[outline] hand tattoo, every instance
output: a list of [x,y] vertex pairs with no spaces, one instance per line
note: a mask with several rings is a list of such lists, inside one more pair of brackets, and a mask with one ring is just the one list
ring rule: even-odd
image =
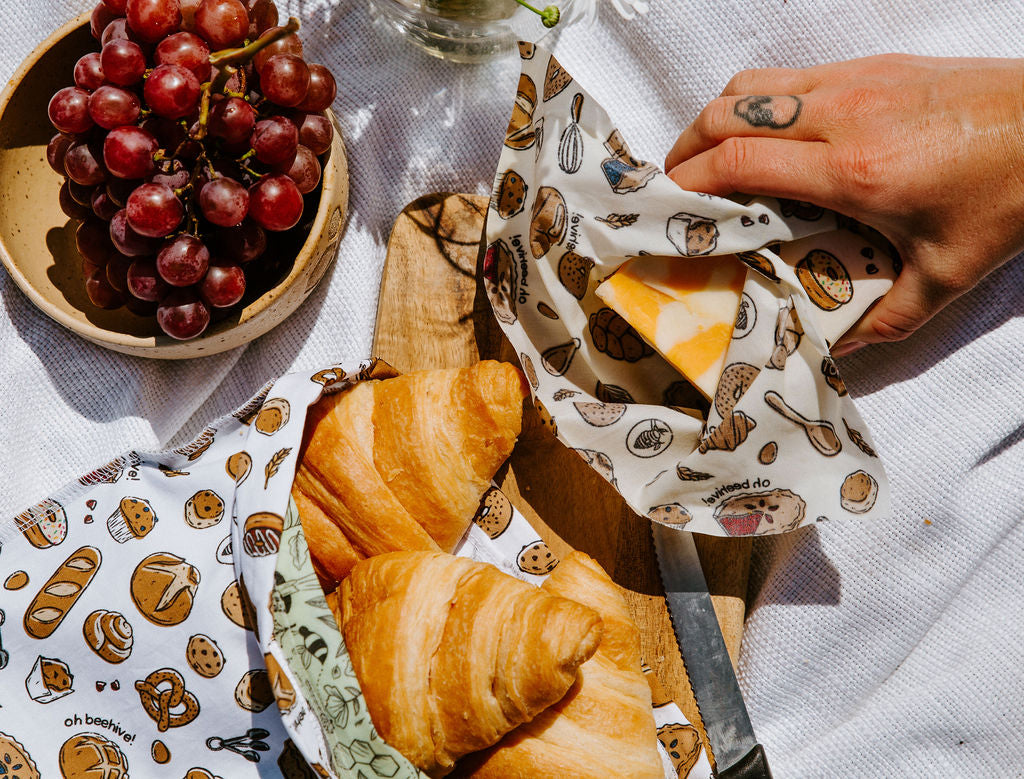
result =
[[784,96],[778,97],[762,95],[755,95],[742,98],[734,106],[734,114],[743,119],[749,124],[755,127],[768,127],[772,129],[782,129],[787,128],[794,124],[800,114],[803,102],[797,96]]

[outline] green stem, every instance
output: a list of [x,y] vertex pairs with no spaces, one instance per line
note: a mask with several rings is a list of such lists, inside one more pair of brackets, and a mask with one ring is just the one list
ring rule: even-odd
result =
[[544,26],[550,28],[554,27],[558,22],[560,18],[560,13],[558,7],[553,5],[548,5],[542,10],[531,5],[524,0],[514,0],[519,4],[540,16]]
[[265,33],[256,40],[240,48],[225,49],[211,54],[209,58],[210,64],[215,67],[222,65],[243,65],[250,61],[261,49],[281,39],[298,31],[300,26],[299,20],[292,16],[285,26],[269,34]]

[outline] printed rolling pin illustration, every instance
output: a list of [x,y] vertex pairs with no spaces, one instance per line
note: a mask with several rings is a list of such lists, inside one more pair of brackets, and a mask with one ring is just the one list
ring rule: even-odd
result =
[[577,172],[583,163],[583,139],[579,125],[583,101],[582,93],[576,93],[573,98],[571,108],[571,121],[563,131],[560,139],[558,153],[560,169],[569,175]]
[[837,455],[842,450],[842,444],[832,424],[824,420],[809,420],[786,404],[782,397],[774,391],[768,391],[765,395],[765,402],[785,418],[803,428],[808,439],[812,446],[823,455],[829,457]]

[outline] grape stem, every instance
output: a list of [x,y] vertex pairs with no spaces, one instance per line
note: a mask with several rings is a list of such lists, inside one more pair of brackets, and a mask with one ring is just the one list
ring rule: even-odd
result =
[[209,58],[210,64],[215,67],[223,65],[243,65],[247,63],[263,48],[281,39],[298,31],[300,27],[300,21],[295,17],[291,17],[286,25],[268,34],[265,34],[243,47],[227,49],[212,53]]

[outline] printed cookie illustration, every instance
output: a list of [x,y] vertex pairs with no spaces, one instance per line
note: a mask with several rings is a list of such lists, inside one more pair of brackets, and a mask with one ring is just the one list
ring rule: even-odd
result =
[[503,175],[492,200],[492,205],[500,217],[507,220],[523,211],[528,188],[522,176],[510,168]]
[[656,165],[638,159],[633,156],[618,130],[613,130],[603,144],[611,156],[601,162],[602,171],[613,192],[617,194],[627,194],[645,187],[660,170]]
[[64,508],[56,501],[48,499],[19,515],[15,518],[15,523],[32,546],[42,549],[58,545],[63,542],[66,537],[68,528],[68,522]]
[[186,649],[186,660],[190,668],[204,678],[214,678],[220,673],[224,665],[224,656],[216,642],[211,638],[202,634],[197,634],[190,637]]
[[731,416],[735,406],[749,388],[760,372],[760,368],[740,361],[726,366],[722,373],[718,383],[714,400],[715,409],[724,420]]
[[134,685],[146,714],[157,724],[157,729],[162,733],[172,728],[186,726],[199,714],[200,706],[194,694],[188,690],[180,673],[172,668],[162,668],[151,673],[143,680],[136,681]]
[[804,332],[794,306],[791,305],[780,310],[777,318],[774,338],[775,346],[766,367],[780,370],[784,368],[787,359],[798,347]]
[[625,413],[627,405],[620,403],[585,402],[574,402],[574,406],[584,420],[589,424],[596,427],[604,427],[612,424],[619,420]]
[[83,624],[83,634],[87,645],[102,659],[109,663],[116,664],[125,661],[131,654],[134,643],[133,628],[124,616],[116,611],[96,610],[89,614]]
[[646,458],[654,457],[664,451],[671,445],[673,438],[673,433],[671,429],[665,422],[655,419],[647,419],[635,424],[628,433],[626,442],[627,448],[631,453],[639,457]]
[[129,767],[127,759],[118,746],[112,741],[103,736],[93,733],[78,733],[64,742],[59,753],[59,769],[64,779],[126,779],[129,775]]
[[780,210],[783,216],[787,217],[794,217],[808,221],[815,221],[821,218],[825,210],[821,207],[808,202],[788,199],[778,198]]
[[530,237],[530,248],[535,259],[545,255],[553,245],[560,244],[565,237],[568,225],[568,214],[565,202],[560,192],[552,187],[544,186],[538,190],[531,212]]
[[564,90],[572,81],[572,77],[560,64],[554,56],[550,56],[547,66],[543,94],[543,100],[546,102]]
[[842,444],[831,422],[824,420],[811,420],[801,414],[785,402],[781,395],[774,391],[767,391],[764,396],[765,403],[786,419],[802,428],[811,446],[822,455],[829,457],[837,455],[842,449]]
[[737,256],[740,260],[772,281],[776,282],[780,281],[772,262],[761,254],[753,251],[747,251],[743,252],[738,252]]
[[4,588],[10,591],[16,591],[25,587],[29,582],[29,575],[24,571],[18,570],[11,573],[4,582]]
[[483,261],[483,274],[486,291],[497,319],[506,324],[514,324],[517,318],[516,301],[518,286],[518,275],[514,258],[511,251],[503,240],[498,240],[488,246]]
[[285,398],[273,398],[265,401],[255,419],[254,426],[259,433],[266,435],[272,435],[289,422],[290,410],[290,404]]
[[38,703],[45,704],[52,702],[72,693],[74,677],[66,663],[60,659],[50,658],[39,656],[25,681],[25,686],[30,698]]
[[669,754],[674,769],[678,779],[686,779],[700,757],[702,747],[700,737],[695,726],[688,724],[667,724],[658,728],[657,734],[659,740]]
[[614,487],[617,489],[617,482],[614,475],[614,471],[612,462],[608,455],[599,451],[587,449],[574,449],[584,460],[589,465]]
[[222,499],[214,492],[210,490],[202,490],[197,492],[186,501],[184,509],[184,517],[186,524],[193,528],[204,529],[217,525],[223,519],[225,512],[225,505]]
[[107,529],[115,541],[122,544],[134,539],[144,538],[153,528],[158,520],[148,500],[126,496],[120,501],[118,506],[106,521]]
[[818,249],[810,252],[796,264],[797,277],[812,302],[821,309],[831,311],[849,302],[853,295],[852,281],[845,267],[835,256],[826,251]]
[[242,540],[243,549],[250,557],[262,557],[277,553],[284,522],[282,516],[269,512],[259,512],[250,516],[245,522]]
[[596,349],[614,359],[632,363],[653,355],[654,351],[628,323],[628,322],[611,308],[603,307],[590,315],[587,326]]
[[688,510],[679,503],[673,503],[655,506],[650,508],[647,513],[647,517],[653,520],[666,524],[681,526],[686,524],[692,520],[692,516]]
[[504,142],[507,147],[518,150],[526,149],[532,146],[536,140],[536,132],[532,122],[537,102],[537,93],[535,84],[529,76],[524,73],[520,75],[518,88]]
[[778,453],[778,446],[776,442],[770,441],[763,446],[759,452],[758,457],[758,461],[764,465],[770,465],[776,460]]
[[629,392],[623,388],[612,384],[608,384],[598,381],[595,387],[595,396],[599,401],[607,403],[622,403],[629,404],[636,402]]
[[510,524],[513,514],[513,507],[507,497],[495,487],[491,487],[485,492],[478,509],[472,520],[491,538],[496,538],[502,534]]
[[171,757],[170,751],[166,745],[158,739],[152,742],[151,747],[151,757],[156,764],[165,764],[170,761]]
[[872,509],[877,499],[878,489],[877,481],[869,474],[861,469],[848,475],[843,482],[840,491],[841,504],[844,509],[852,513],[861,514],[866,513]]
[[131,598],[140,612],[148,621],[161,626],[172,626],[182,623],[190,614],[200,580],[200,571],[182,558],[168,552],[160,552],[148,556],[139,563],[132,574],[130,585]]
[[296,694],[291,682],[280,665],[272,654],[266,653],[264,657],[271,690],[279,710],[283,713],[289,712],[296,702]]
[[546,372],[554,376],[561,376],[566,373],[580,345],[580,339],[574,338],[570,341],[553,346],[544,351],[542,355],[542,365]]
[[257,713],[267,708],[275,699],[267,671],[263,669],[252,669],[245,673],[236,686],[234,693],[235,702],[246,711]]
[[582,93],[576,93],[573,98],[570,111],[570,122],[563,131],[559,143],[558,153],[559,167],[565,174],[575,174],[582,165],[583,157],[583,138],[579,126],[583,102],[584,99]]
[[593,259],[581,255],[573,251],[567,251],[561,257],[558,264],[558,277],[563,286],[578,300],[582,300],[587,290],[590,273],[595,264]]
[[518,555],[517,562],[519,568],[522,572],[538,575],[544,575],[551,572],[558,564],[559,560],[551,551],[545,542],[539,540],[531,544],[524,546]]
[[798,526],[804,517],[806,505],[804,500],[789,490],[777,489],[767,492],[741,494],[722,502],[715,511],[714,517],[729,536],[761,535],[766,533],[783,532],[794,529]]
[[221,597],[221,608],[226,617],[237,626],[253,631],[257,622],[255,609],[244,587],[239,580],[234,580],[226,587]]
[[536,371],[532,360],[529,355],[520,352],[520,361],[527,379],[535,392],[539,387],[539,383]]
[[716,248],[719,232],[714,220],[688,213],[681,212],[669,217],[666,228],[666,235],[668,239],[680,253],[686,256],[695,256],[708,254]]
[[0,731],[0,770],[5,772],[0,774],[7,779],[40,779],[40,773],[35,763],[23,745],[11,736]]
[[252,460],[250,455],[245,451],[240,451],[227,458],[225,465],[225,469],[228,475],[239,485],[243,483],[251,471],[252,465]]
[[847,395],[848,391],[842,378],[839,372],[838,367],[832,358],[824,356],[820,368],[821,372],[825,378],[827,384],[841,397]]
[[864,436],[857,430],[850,427],[847,421],[843,418],[843,423],[850,440],[862,451],[870,457],[877,457],[877,453],[868,443]]
[[700,440],[698,451],[703,454],[711,450],[733,451],[745,441],[749,434],[756,426],[756,421],[743,412],[733,412],[730,416],[724,419],[720,425],[708,427],[704,437]]
[[676,468],[676,476],[682,481],[705,481],[714,478],[712,474],[692,469],[679,463]]
[[41,639],[49,637],[58,627],[93,579],[101,564],[101,555],[98,549],[90,546],[83,546],[71,554],[56,570],[45,583],[26,609],[23,622],[26,633],[33,638]]

